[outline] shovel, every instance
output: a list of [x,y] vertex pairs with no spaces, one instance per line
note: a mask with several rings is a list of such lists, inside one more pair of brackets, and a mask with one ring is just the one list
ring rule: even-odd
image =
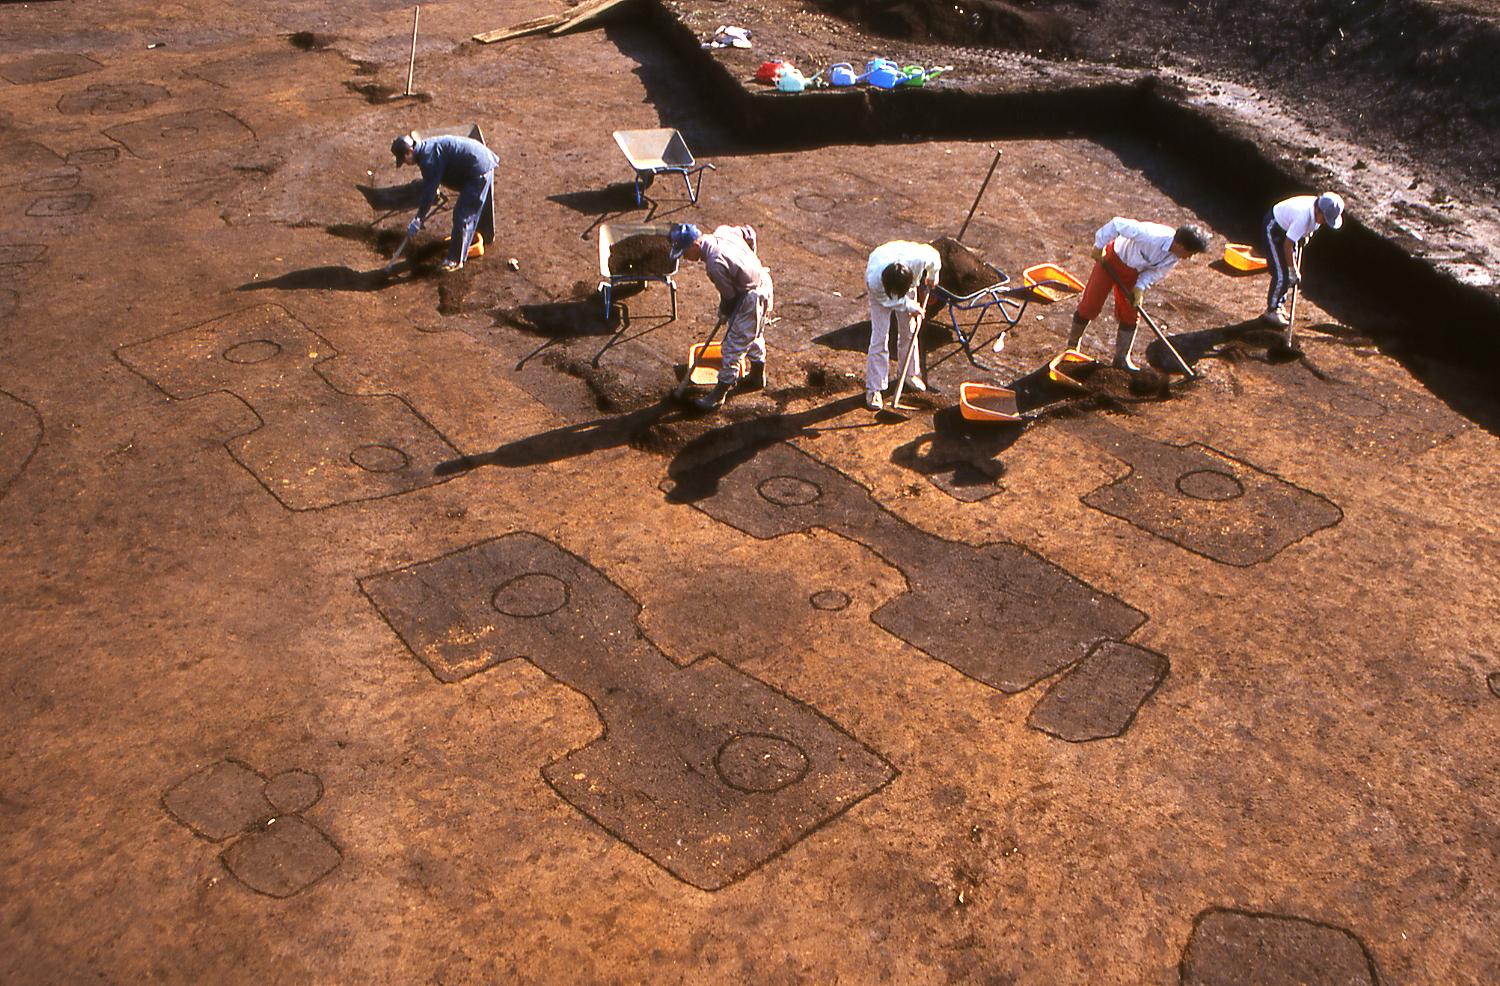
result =
[[[916,354],[920,344],[921,319],[914,319],[912,334],[907,353],[900,370],[897,387],[892,402],[877,413],[877,419],[885,423],[895,423],[907,421],[911,417],[906,412],[914,409],[902,406],[900,402],[906,381],[911,372]],[[925,313],[927,299],[927,292],[923,291],[919,301]],[[899,348],[899,332],[897,332],[897,344]],[[895,312],[890,317],[895,323]]]
[[[1198,375],[1175,348],[1149,314],[1142,306],[1135,304],[1132,298],[1132,305],[1144,319],[1151,330],[1172,354],[1189,378],[1196,379]],[[1105,260],[1101,259],[1097,262],[1106,271],[1118,290],[1125,294],[1129,293],[1117,275]]]
[[1301,279],[1300,268],[1302,248],[1299,243],[1294,249],[1293,265],[1295,274],[1297,278],[1297,284],[1292,288],[1288,314],[1288,321],[1282,346],[1290,353],[1299,353],[1294,344],[1294,329],[1297,300],[1300,292],[1300,283]]
[[391,258],[381,271],[386,276],[392,275],[411,239],[409,232],[404,238]]

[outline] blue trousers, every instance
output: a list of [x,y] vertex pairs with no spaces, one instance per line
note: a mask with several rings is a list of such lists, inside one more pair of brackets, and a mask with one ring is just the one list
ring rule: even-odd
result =
[[1272,213],[1268,213],[1263,221],[1262,240],[1263,251],[1267,259],[1271,279],[1268,291],[1267,311],[1274,311],[1280,307],[1290,286],[1291,271],[1287,266],[1284,255],[1284,246],[1286,242],[1286,231],[1276,222]]
[[473,241],[474,235],[483,210],[493,193],[493,170],[480,177],[472,178],[462,187],[453,212],[453,225],[448,258],[450,262],[462,264],[466,258]]

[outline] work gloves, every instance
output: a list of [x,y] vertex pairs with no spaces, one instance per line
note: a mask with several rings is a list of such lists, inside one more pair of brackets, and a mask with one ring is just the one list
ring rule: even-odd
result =
[[1103,261],[1105,257],[1105,252],[1104,248],[1094,247],[1091,251],[1092,258],[1097,261]]
[[1290,271],[1287,276],[1287,287],[1290,289],[1300,287],[1300,275],[1294,271]]
[[423,219],[419,216],[412,219],[407,228],[407,237],[413,237],[421,230],[423,223]]
[[739,296],[734,298],[721,300],[718,309],[718,319],[722,321],[728,319],[733,313],[738,306],[740,300]]
[[1131,292],[1132,303],[1138,308],[1140,308],[1143,301],[1144,293],[1143,289],[1135,288]]

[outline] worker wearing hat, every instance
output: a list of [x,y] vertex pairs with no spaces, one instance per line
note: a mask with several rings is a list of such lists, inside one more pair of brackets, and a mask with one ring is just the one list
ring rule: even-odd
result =
[[1286,294],[1300,283],[1300,250],[1320,225],[1326,225],[1333,229],[1341,228],[1344,202],[1337,193],[1325,192],[1317,196],[1307,195],[1294,196],[1276,203],[1265,217],[1262,226],[1262,240],[1271,278],[1264,321],[1287,328],[1290,341],[1290,320],[1281,310]]
[[738,382],[738,370],[741,356],[748,353],[751,368],[742,384],[748,388],[762,388],[766,386],[764,325],[773,305],[773,286],[770,274],[756,253],[757,239],[754,227],[721,225],[705,235],[693,224],[676,224],[669,230],[670,258],[703,261],[707,275],[721,296],[717,316],[727,324],[721,349],[722,361],[715,388],[693,402],[701,410],[714,410],[723,405],[730,391]]
[[[898,240],[882,244],[870,253],[865,276],[871,323],[871,331],[866,364],[866,407],[877,412],[883,407],[882,393],[890,383],[889,336],[894,322],[897,339],[897,365],[905,371],[910,348],[917,339],[925,312],[925,300],[940,278],[941,258],[937,250],[928,244]],[[921,367],[919,350],[908,373],[906,385],[919,392],[927,389]]]
[[1198,225],[1183,225],[1176,229],[1162,224],[1116,217],[1096,231],[1092,253],[1096,262],[1076,310],[1067,344],[1070,349],[1077,349],[1091,320],[1098,315],[1113,288],[1118,326],[1113,366],[1134,371],[1138,368],[1131,359],[1144,292],[1162,279],[1181,260],[1203,252],[1208,248],[1208,236]]
[[452,233],[447,258],[439,269],[446,273],[461,268],[468,255],[479,220],[493,193],[493,172],[499,162],[497,156],[481,142],[467,137],[447,135],[418,140],[411,133],[394,138],[391,149],[398,167],[413,162],[420,168],[424,183],[419,206],[407,229],[408,236],[416,236],[433,204],[440,185],[459,191],[459,197],[454,207]]

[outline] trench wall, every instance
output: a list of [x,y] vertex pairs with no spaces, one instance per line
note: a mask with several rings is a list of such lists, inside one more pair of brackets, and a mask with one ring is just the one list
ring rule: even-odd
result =
[[[647,11],[669,46],[681,58],[707,98],[746,142],[767,151],[851,143],[876,143],[922,139],[1145,139],[1215,195],[1217,205],[1236,214],[1260,216],[1271,202],[1303,190],[1307,185],[1286,162],[1271,157],[1248,135],[1234,132],[1210,114],[1177,101],[1156,79],[1045,91],[988,93],[941,88],[888,91],[858,89],[787,94],[749,89],[659,0],[647,0]],[[1320,237],[1316,253],[1319,280],[1333,284],[1343,298],[1360,298],[1358,307],[1380,313],[1365,329],[1396,354],[1460,357],[1468,364],[1500,370],[1500,298],[1482,288],[1467,286],[1351,217],[1335,236]],[[1379,298],[1368,297],[1368,285],[1382,286]]]

